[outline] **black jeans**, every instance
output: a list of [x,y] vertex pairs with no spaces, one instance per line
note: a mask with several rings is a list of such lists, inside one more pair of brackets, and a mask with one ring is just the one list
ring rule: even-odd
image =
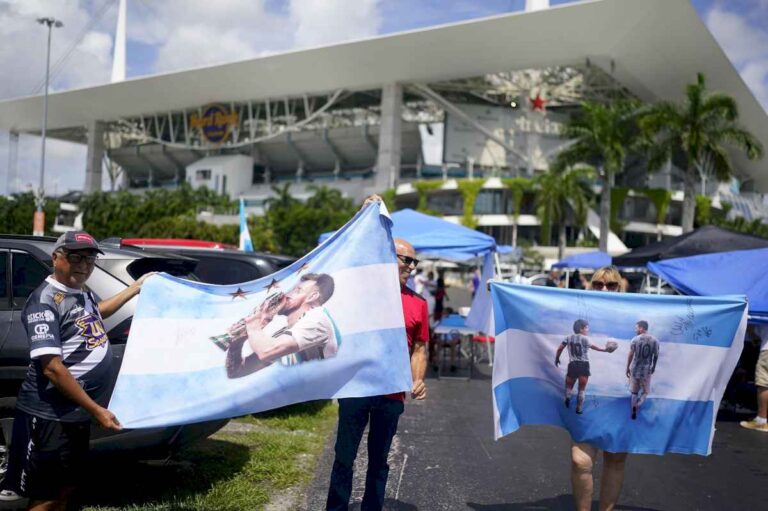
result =
[[335,448],[335,459],[332,471],[326,509],[334,511],[346,511],[351,497],[353,468],[358,449],[366,424],[370,423],[368,438],[368,465],[364,496],[360,511],[377,511],[382,509],[389,470],[387,459],[392,440],[396,432],[399,418],[404,409],[403,401],[377,396],[373,397],[339,399],[339,417],[338,430]]

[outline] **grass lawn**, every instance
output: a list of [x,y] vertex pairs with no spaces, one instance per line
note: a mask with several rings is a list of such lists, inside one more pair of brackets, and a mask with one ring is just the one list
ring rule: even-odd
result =
[[103,464],[81,482],[81,496],[85,511],[97,511],[246,510],[258,510],[270,503],[272,509],[295,509],[301,502],[304,488],[312,478],[317,458],[334,426],[337,407],[329,401],[305,403],[273,411],[233,420],[228,428],[180,453],[168,463],[136,463],[116,462],[114,466]]

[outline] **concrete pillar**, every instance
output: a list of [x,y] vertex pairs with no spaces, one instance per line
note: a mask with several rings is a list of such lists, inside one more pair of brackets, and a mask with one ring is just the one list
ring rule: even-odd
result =
[[93,121],[88,126],[87,147],[86,176],[84,192],[89,193],[101,191],[102,187],[102,168],[105,152],[105,146],[104,135],[105,127],[103,122],[97,121]]
[[402,85],[395,83],[384,85],[382,89],[381,110],[381,119],[376,169],[376,173],[374,177],[374,189],[381,192],[388,188],[395,186],[400,174],[400,170],[402,146],[402,104],[403,92]]
[[6,191],[7,195],[18,192],[19,189],[17,169],[18,159],[18,149],[19,135],[17,132],[9,131],[8,152],[7,178]]

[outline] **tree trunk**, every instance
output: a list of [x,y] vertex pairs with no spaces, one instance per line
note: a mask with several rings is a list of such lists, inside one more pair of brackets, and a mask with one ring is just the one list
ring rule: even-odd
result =
[[518,227],[518,220],[517,216],[513,216],[513,221],[512,242],[512,247],[515,248],[517,247]]
[[564,258],[564,254],[566,245],[566,223],[564,219],[562,219],[558,226],[558,260],[562,260]]
[[694,162],[690,162],[687,167],[685,175],[684,188],[684,195],[682,217],[682,229],[683,233],[691,232],[693,230],[695,214],[695,207],[696,203],[695,198],[695,175],[696,171]]
[[608,252],[608,236],[610,229],[611,196],[612,182],[612,173],[605,169],[603,171],[603,185],[601,193],[600,206],[600,224],[599,247],[599,251]]

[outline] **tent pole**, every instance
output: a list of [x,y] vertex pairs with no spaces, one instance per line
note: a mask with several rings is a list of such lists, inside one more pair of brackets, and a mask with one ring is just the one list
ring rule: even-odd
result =
[[500,279],[502,274],[501,269],[500,260],[498,252],[494,251],[494,262],[495,268],[494,270],[495,278]]

